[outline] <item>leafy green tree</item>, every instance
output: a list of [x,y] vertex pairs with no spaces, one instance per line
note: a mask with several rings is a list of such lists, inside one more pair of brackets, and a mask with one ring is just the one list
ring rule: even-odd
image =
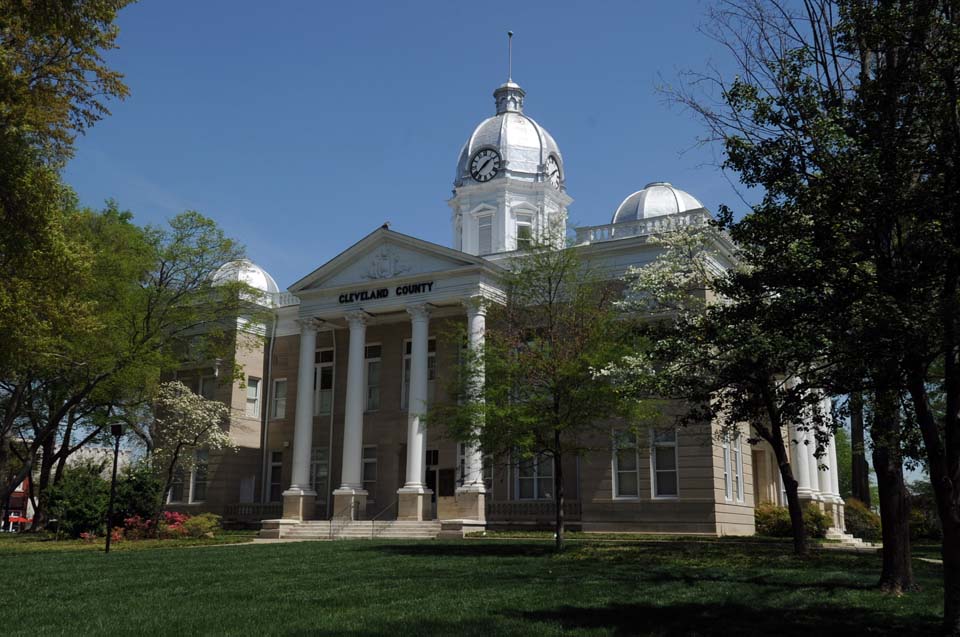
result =
[[154,403],[150,406],[153,416],[147,430],[151,447],[150,461],[162,481],[156,513],[154,528],[158,528],[158,518],[177,475],[188,475],[195,465],[197,450],[219,451],[236,449],[224,427],[229,418],[229,407],[221,402],[207,399],[195,393],[178,380],[160,384]]
[[[614,302],[620,297],[618,286],[602,279],[571,249],[558,249],[547,243],[532,247],[527,254],[514,260],[503,282],[509,293],[504,306],[488,306],[483,351],[464,353],[449,392],[452,400],[433,406],[428,419],[443,424],[454,438],[481,446],[485,454],[525,466],[549,462],[553,465],[552,495],[556,508],[555,526],[557,551],[564,549],[565,464],[599,446],[609,453],[611,418],[640,413],[634,400],[621,398],[607,379],[596,376],[592,371],[622,356],[635,345],[625,322],[619,319]],[[627,426],[637,427],[635,419]]]
[[718,438],[731,438],[747,425],[751,441],[765,441],[774,452],[787,496],[795,552],[802,555],[808,551],[803,512],[785,438],[787,431],[812,431],[821,454],[834,425],[831,416],[820,409],[821,389],[807,381],[823,344],[814,330],[783,330],[785,308],[771,301],[764,292],[740,285],[744,274],[736,268],[720,273],[716,256],[725,239],[709,225],[691,225],[650,239],[661,246],[661,255],[651,264],[629,273],[627,298],[621,308],[637,316],[645,317],[651,346],[637,354],[625,357],[603,370],[623,394],[630,396],[652,395],[670,399],[680,405],[680,422],[686,424],[714,423]]
[[105,465],[101,463],[84,463],[67,469],[62,479],[51,491],[49,501],[50,511],[57,520],[57,530],[73,537],[79,537],[81,533],[101,533],[104,529],[104,523],[108,505],[109,493],[109,482],[102,477]]

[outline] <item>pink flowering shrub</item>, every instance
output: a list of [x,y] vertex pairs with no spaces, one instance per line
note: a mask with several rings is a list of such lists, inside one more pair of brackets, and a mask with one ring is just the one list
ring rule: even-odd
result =
[[192,518],[187,514],[170,511],[164,511],[159,518],[158,533],[155,531],[154,520],[149,518],[144,518],[138,515],[132,516],[125,519],[123,532],[126,539],[135,540],[158,537],[162,539],[182,538],[188,535],[188,529],[183,525]]
[[124,529],[121,527],[114,527],[111,532],[111,542],[118,542],[124,539]]
[[187,534],[187,530],[184,526],[185,522],[190,519],[189,515],[183,513],[168,511],[164,511],[161,516],[159,525],[160,537],[165,539],[185,537]]
[[79,534],[80,539],[86,542],[93,542],[96,538],[96,534],[92,532],[83,532]]

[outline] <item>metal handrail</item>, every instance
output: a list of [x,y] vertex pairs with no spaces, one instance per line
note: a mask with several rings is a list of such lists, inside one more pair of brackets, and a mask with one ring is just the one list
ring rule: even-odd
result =
[[[337,534],[354,520],[353,509],[358,509],[360,503],[354,500],[337,512],[330,521],[329,540],[335,540]],[[342,520],[341,524],[335,528],[335,521]]]
[[[371,518],[371,540],[375,538],[376,532],[376,523],[378,518],[388,511],[392,510],[394,506],[398,504],[400,498],[396,498],[392,503],[383,509]],[[389,522],[389,520],[385,520],[384,522]],[[384,525],[384,529],[387,527]]]

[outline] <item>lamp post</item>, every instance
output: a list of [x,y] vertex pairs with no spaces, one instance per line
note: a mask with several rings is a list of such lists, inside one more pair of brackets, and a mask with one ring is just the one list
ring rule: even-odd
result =
[[106,528],[106,536],[105,553],[109,553],[111,544],[112,530],[111,526],[113,517],[115,497],[118,459],[120,440],[123,432],[122,425],[114,423],[111,427],[111,433],[115,439],[110,496],[109,501]]

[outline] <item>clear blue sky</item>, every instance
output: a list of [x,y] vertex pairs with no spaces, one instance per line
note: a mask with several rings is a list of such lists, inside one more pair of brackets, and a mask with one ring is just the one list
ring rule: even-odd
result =
[[564,155],[572,225],[606,224],[620,200],[649,182],[665,180],[692,193],[714,212],[720,202],[739,206],[737,195],[714,164],[716,150],[690,149],[704,129],[690,114],[668,104],[655,88],[663,81],[673,82],[681,69],[729,63],[720,47],[698,32],[707,4],[696,0],[665,2],[516,3],[412,2],[287,2],[144,0],[120,13],[120,49],[108,55],[109,64],[124,73],[132,94],[81,140],[65,176],[85,204],[98,207],[111,196],[143,223],[158,223],[185,209],[195,209],[217,220],[284,288],[389,219],[396,230],[449,246],[451,238],[448,205],[458,150],[478,122],[494,113],[492,91],[506,79],[506,30],[514,30],[514,79],[527,90],[526,111],[553,134]]

